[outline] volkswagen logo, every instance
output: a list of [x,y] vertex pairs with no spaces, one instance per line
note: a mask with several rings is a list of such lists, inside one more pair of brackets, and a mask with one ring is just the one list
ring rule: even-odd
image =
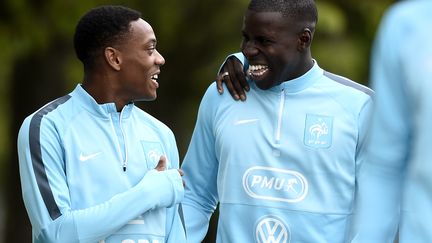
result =
[[289,243],[290,239],[289,229],[281,220],[276,218],[272,216],[269,216],[259,221],[256,227],[256,241],[259,243]]

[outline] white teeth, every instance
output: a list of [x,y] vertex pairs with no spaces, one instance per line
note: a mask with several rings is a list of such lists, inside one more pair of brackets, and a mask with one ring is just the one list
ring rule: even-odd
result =
[[153,79],[157,80],[158,78],[158,74],[154,74],[156,75],[152,75],[151,78],[152,79]]
[[261,69],[266,69],[267,67],[268,66],[260,65],[250,65],[249,68],[251,71],[255,71]]
[[248,75],[255,76],[255,77],[263,75],[268,70],[268,66],[262,65],[250,65],[248,71],[247,70]]

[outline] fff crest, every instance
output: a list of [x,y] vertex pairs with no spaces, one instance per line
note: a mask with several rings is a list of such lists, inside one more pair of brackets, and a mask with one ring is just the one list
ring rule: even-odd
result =
[[307,114],[306,117],[304,135],[304,145],[315,148],[328,148],[331,146],[332,142],[333,117],[320,115],[311,114]]
[[[164,151],[162,146],[161,143],[157,142],[145,141],[141,141],[141,144],[143,148],[148,168],[151,169],[155,168],[159,161],[160,157],[160,156],[164,154]],[[167,164],[168,162],[168,157],[167,159]]]

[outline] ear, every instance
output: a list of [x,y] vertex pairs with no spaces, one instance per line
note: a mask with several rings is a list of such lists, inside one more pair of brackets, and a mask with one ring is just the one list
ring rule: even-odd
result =
[[104,57],[109,66],[111,66],[114,70],[118,71],[120,70],[120,66],[122,62],[121,53],[116,49],[112,47],[106,47],[104,51]]
[[308,28],[304,28],[299,36],[298,43],[298,50],[301,51],[302,51],[310,47],[312,39],[312,33],[310,29]]

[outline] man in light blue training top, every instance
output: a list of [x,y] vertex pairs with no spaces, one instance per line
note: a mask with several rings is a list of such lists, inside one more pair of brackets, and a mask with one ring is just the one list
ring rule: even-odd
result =
[[372,55],[370,80],[376,92],[375,107],[371,126],[366,159],[360,171],[359,182],[359,208],[355,218],[357,234],[353,238],[353,242],[372,243],[391,243],[399,231],[399,243],[432,243],[432,230],[431,226],[432,208],[432,99],[431,93],[432,87],[432,1],[426,0],[400,1],[389,8],[383,18],[375,39]]
[[[202,99],[193,136],[182,166],[186,187],[184,205],[185,219],[189,242],[200,242],[206,234],[209,219],[219,202],[220,208],[216,242],[230,243],[235,242],[315,242],[345,243],[348,239],[356,192],[356,172],[363,160],[365,140],[372,101],[371,90],[343,77],[324,71],[312,57],[310,49],[317,20],[317,10],[313,0],[252,0],[245,14],[242,35],[241,54],[235,54],[244,64],[250,87],[247,99],[243,102],[236,102],[227,94],[218,95],[215,82],[210,86]],[[233,59],[229,58],[229,66],[233,66]]]
[[84,67],[84,80],[70,93],[44,106],[24,120],[18,136],[18,149],[21,181],[24,201],[32,226],[33,242],[45,243],[50,242],[71,242],[140,243],[185,242],[185,234],[178,210],[178,203],[182,200],[184,192],[177,148],[173,134],[167,126],[134,105],[135,100],[156,100],[160,67],[166,62],[156,49],[156,38],[152,28],[137,11],[122,6],[102,6],[91,10],[82,17],[77,25],[74,40],[75,50]]

